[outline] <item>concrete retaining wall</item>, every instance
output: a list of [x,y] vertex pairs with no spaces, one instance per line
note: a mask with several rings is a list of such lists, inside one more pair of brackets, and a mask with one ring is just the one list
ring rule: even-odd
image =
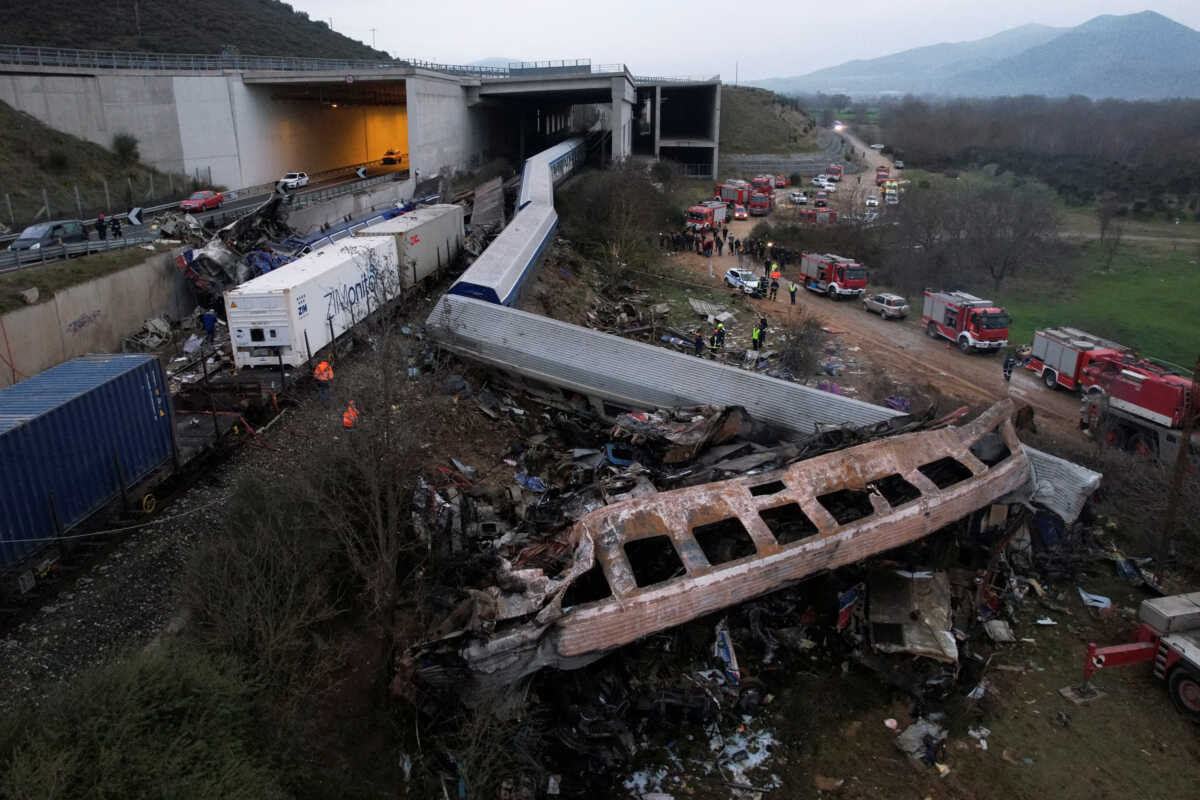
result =
[[[10,353],[19,381],[74,357],[89,353],[120,352],[122,339],[140,329],[146,319],[163,314],[179,319],[192,312],[194,304],[189,285],[173,264],[173,253],[160,253],[135,266],[57,292],[50,300],[4,314],[0,320],[7,343],[3,356],[7,362]],[[0,388],[12,384],[13,371],[5,364],[0,364]]]

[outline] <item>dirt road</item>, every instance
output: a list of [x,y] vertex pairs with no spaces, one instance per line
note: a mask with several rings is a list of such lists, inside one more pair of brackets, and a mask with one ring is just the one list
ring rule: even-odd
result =
[[[1068,392],[1047,390],[1033,373],[1019,368],[1014,371],[1011,382],[1002,380],[1002,355],[963,354],[944,340],[931,340],[920,326],[920,298],[909,298],[915,307],[907,321],[887,321],[864,311],[860,301],[833,301],[802,289],[798,291],[795,310],[788,301],[786,283],[797,275],[797,266],[790,264],[784,275],[778,301],[753,300],[754,306],[778,328],[797,309],[808,309],[825,319],[830,327],[842,332],[846,346],[857,347],[870,361],[895,381],[916,385],[930,384],[941,393],[968,404],[990,403],[1005,397],[1033,406],[1037,420],[1054,428],[1057,433],[1077,435],[1078,400]],[[728,255],[708,259],[692,252],[674,256],[688,278],[698,284],[719,286],[725,271],[738,265],[736,257]],[[730,227],[731,235],[740,238],[749,234],[757,220],[734,221]],[[730,329],[734,336],[748,335],[752,320],[740,321],[745,330]],[[747,263],[746,267],[760,272],[759,266]]]

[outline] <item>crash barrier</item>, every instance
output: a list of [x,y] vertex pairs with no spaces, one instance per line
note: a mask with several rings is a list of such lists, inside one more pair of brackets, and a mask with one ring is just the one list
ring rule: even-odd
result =
[[0,252],[0,272],[7,272],[33,265],[70,257],[76,257],[96,253],[122,249],[127,247],[147,244],[156,240],[158,236],[138,235],[136,236],[124,236],[118,239],[93,240],[42,247],[30,250],[7,250]]
[[192,71],[249,70],[278,71],[381,70],[411,68],[419,68],[448,73],[475,75],[507,75],[507,68],[443,64],[415,59],[373,60],[330,59],[224,54],[177,54],[39,47],[19,45],[0,45],[0,64],[97,69],[116,69]]

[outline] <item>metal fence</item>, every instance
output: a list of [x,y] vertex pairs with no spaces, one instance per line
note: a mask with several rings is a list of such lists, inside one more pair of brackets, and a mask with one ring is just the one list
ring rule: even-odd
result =
[[7,272],[64,258],[82,256],[94,253],[111,251],[153,242],[158,236],[140,235],[116,239],[96,240],[43,247],[32,250],[6,250],[0,253],[0,272]]
[[506,75],[506,68],[443,64],[415,59],[329,59],[228,54],[177,54],[39,47],[0,44],[0,63],[27,66],[63,67],[81,69],[112,69],[192,71],[250,70],[273,71],[352,71],[420,68],[456,74],[485,75]]

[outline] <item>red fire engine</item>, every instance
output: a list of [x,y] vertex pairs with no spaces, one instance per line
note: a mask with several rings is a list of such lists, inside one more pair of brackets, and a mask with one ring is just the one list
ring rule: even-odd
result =
[[844,168],[838,164],[831,164],[825,169],[825,174],[835,181],[840,181],[844,173]]
[[772,195],[775,187],[775,178],[770,175],[758,175],[751,180],[751,185],[754,193]]
[[751,193],[751,186],[749,182],[738,179],[731,179],[722,184],[717,186],[714,192],[714,199],[733,204],[744,205],[748,203]]
[[888,180],[890,174],[888,168],[885,166],[880,166],[876,168],[876,180],[875,178],[876,185],[880,185]]
[[1200,591],[1187,594],[1142,600],[1139,612],[1140,624],[1133,643],[1102,647],[1090,643],[1087,650],[1083,685],[1062,690],[1064,695],[1085,699],[1096,697],[1096,691],[1090,684],[1091,677],[1098,671],[1106,668],[1136,663],[1153,663],[1153,677],[1166,680],[1171,698],[1178,711],[1200,721]]
[[764,216],[769,214],[773,207],[774,198],[772,193],[763,194],[756,191],[751,196],[747,206],[748,211],[751,216]]
[[828,208],[798,208],[794,208],[793,217],[801,222],[812,223],[837,223],[837,210]]
[[[1155,362],[1139,357],[1129,348],[1073,328],[1057,328],[1035,332],[1031,355],[1026,367],[1039,375],[1048,388],[1063,387],[1083,393],[1080,425],[1087,435],[1095,436],[1109,446],[1126,449],[1144,456],[1157,456],[1166,463],[1174,463],[1182,436],[1181,429],[1189,409],[1200,414],[1200,397],[1193,394],[1190,380]],[[1193,447],[1200,450],[1200,433],[1193,437]]]
[[805,288],[819,294],[825,294],[832,299],[862,296],[865,292],[868,275],[866,268],[854,260],[833,254],[816,254],[804,253],[801,259],[800,268]]
[[995,352],[1007,346],[1011,317],[1001,308],[991,302],[960,291],[937,291],[925,289],[922,322],[930,339],[944,338],[957,343],[962,353],[969,353],[973,350]]

